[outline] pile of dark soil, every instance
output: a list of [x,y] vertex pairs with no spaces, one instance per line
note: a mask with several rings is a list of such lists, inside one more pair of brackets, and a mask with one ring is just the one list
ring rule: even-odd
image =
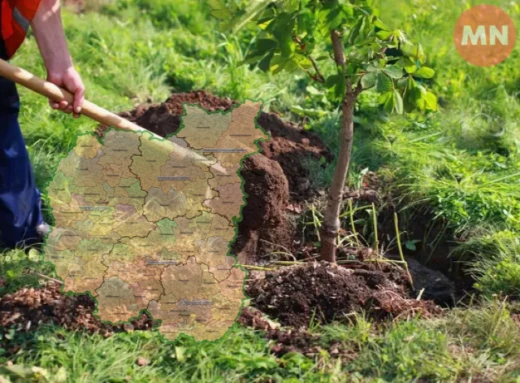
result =
[[[314,134],[304,130],[292,123],[284,121],[276,114],[262,112],[256,121],[270,136],[270,140],[260,143],[262,154],[249,157],[244,161],[241,175],[245,180],[245,190],[248,195],[247,205],[243,211],[243,219],[239,225],[238,236],[232,250],[243,264],[255,262],[275,249],[280,251],[280,246],[289,250],[293,249],[292,228],[287,218],[287,206],[301,203],[310,199],[318,192],[310,184],[308,171],[303,164],[308,157],[318,159],[322,156],[331,161],[332,156],[321,140]],[[184,103],[196,104],[211,112],[231,110],[237,103],[229,98],[219,98],[201,90],[188,93],[174,94],[162,104],[141,105],[131,112],[121,113],[122,116],[163,137],[175,134],[180,126]],[[101,126],[97,133],[102,136],[105,129]]]
[[52,283],[42,288],[24,288],[12,294],[8,294],[0,297],[0,334],[5,333],[12,329],[18,332],[30,332],[36,330],[41,324],[55,324],[69,330],[82,330],[92,333],[97,333],[109,337],[112,333],[133,330],[150,330],[157,324],[149,316],[144,314],[139,318],[130,322],[130,324],[118,324],[114,325],[102,322],[99,318],[94,316],[95,308],[95,300],[88,295],[79,295],[69,296],[60,292],[60,284]]
[[344,315],[354,312],[364,312],[376,320],[420,314],[424,316],[439,314],[442,310],[431,301],[411,299],[409,283],[405,273],[397,267],[389,263],[368,263],[354,262],[347,267],[321,262],[288,267],[276,272],[268,273],[265,279],[252,280],[245,291],[252,299],[252,305],[272,317],[277,319],[283,324],[299,328],[308,326],[312,320],[316,323],[329,323],[344,320]]

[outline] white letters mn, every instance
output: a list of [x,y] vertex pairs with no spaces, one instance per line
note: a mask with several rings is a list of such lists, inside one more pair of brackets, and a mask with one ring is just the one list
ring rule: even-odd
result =
[[[485,27],[484,25],[479,25],[473,33],[472,26],[466,25],[463,30],[463,35],[461,45],[466,46],[468,45],[468,40],[471,41],[471,45],[478,45],[479,41],[482,46],[487,46],[487,39]],[[500,32],[498,28],[494,25],[489,27],[490,43],[491,47],[492,46],[496,45],[497,38],[502,45],[508,45],[508,34],[509,30],[507,25],[502,26],[502,31]]]

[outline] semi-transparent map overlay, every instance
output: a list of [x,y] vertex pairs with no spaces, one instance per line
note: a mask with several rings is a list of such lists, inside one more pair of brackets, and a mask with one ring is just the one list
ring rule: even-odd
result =
[[209,113],[195,105],[184,105],[183,126],[174,137],[164,140],[153,138],[151,134],[109,130],[101,141],[93,135],[80,136],[74,150],[61,161],[54,178],[47,190],[56,224],[45,244],[45,259],[55,265],[57,274],[64,282],[64,291],[79,293],[90,292],[97,301],[98,314],[101,319],[113,322],[127,321],[145,310],[162,321],[159,331],[169,339],[174,339],[182,332],[199,340],[213,340],[222,336],[235,321],[244,298],[243,289],[245,275],[234,257],[228,255],[229,244],[235,237],[237,221],[245,201],[239,170],[241,159],[259,149],[254,141],[268,138],[254,123],[262,104],[248,101],[226,113]]

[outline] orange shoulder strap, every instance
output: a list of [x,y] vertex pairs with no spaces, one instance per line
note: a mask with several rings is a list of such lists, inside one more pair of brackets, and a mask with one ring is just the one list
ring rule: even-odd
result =
[[37,11],[41,0],[0,0],[1,4],[1,35],[4,42],[8,57],[12,57],[21,45],[23,43],[31,22]]

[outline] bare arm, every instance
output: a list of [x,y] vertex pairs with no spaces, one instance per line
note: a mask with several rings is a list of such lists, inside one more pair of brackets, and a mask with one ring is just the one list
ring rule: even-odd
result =
[[69,105],[65,100],[60,103],[50,102],[54,109],[60,109],[69,113],[73,112],[75,117],[79,116],[84,99],[84,95],[85,89],[81,78],[73,66],[64,33],[60,13],[60,0],[41,0],[39,8],[32,22],[33,31],[40,51],[47,70],[47,80],[66,89],[74,95],[74,100],[73,105]]

